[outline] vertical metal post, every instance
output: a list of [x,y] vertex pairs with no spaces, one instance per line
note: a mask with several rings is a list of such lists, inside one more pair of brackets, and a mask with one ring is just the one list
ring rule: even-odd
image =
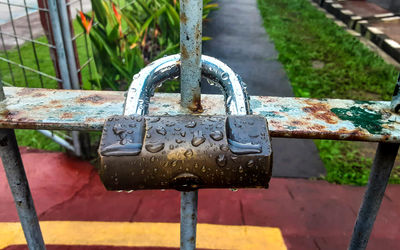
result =
[[[65,0],[59,0],[58,2],[57,0],[59,13],[60,18],[61,28],[65,49],[66,56],[68,63],[68,67],[70,75],[72,89],[80,89],[77,68],[75,59],[75,55],[73,47],[73,42],[72,40],[70,27],[66,2]],[[62,65],[59,66],[62,67]]]
[[62,81],[63,88],[66,89],[71,89],[71,83],[68,68],[68,63],[66,57],[64,46],[63,37],[62,38],[61,28],[58,9],[57,6],[57,1],[55,0],[48,0],[49,12],[51,23],[51,27],[54,38],[56,49],[59,67]]
[[357,218],[349,247],[350,250],[359,250],[366,249],[367,245],[373,226],[382,201],[384,194],[397,154],[400,144],[379,143],[371,171],[368,184]]
[[[200,88],[201,76],[202,23],[203,0],[180,0],[180,41],[181,63],[181,71],[180,75],[181,87],[181,105],[189,109],[194,112],[202,112],[201,101],[201,92]],[[198,191],[182,192],[181,195],[181,249],[186,250],[191,250],[196,248],[196,236]]]
[[198,191],[192,191],[190,192],[181,192],[181,217],[180,232],[181,238],[180,245],[180,249],[185,250],[191,250],[196,248],[196,237],[197,215]]
[[203,0],[180,0],[180,41],[181,63],[181,74],[180,78],[181,82],[181,105],[195,112],[198,111],[202,112],[200,92],[201,70],[202,22]]
[[[0,154],[5,172],[16,206],[19,217],[27,243],[30,250],[44,250],[45,246],[36,212],[24,168],[13,129],[0,129]],[[0,78],[0,101],[4,101],[5,97]]]

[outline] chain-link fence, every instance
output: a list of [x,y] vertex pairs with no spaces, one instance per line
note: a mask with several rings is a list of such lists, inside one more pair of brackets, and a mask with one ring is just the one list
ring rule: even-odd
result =
[[10,86],[38,87],[47,88],[90,88],[89,81],[93,76],[94,67],[91,54],[90,44],[85,33],[74,19],[79,11],[87,11],[91,9],[90,0],[7,0],[0,2],[0,49],[0,67],[3,83]]

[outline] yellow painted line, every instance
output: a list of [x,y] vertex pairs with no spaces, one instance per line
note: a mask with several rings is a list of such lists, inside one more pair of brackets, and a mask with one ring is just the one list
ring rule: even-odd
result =
[[[40,224],[46,244],[53,245],[81,245],[88,246],[92,245],[103,246],[148,247],[170,247],[179,248],[179,237],[180,227],[178,223],[108,222],[68,221],[42,221]],[[203,224],[199,223],[197,227],[197,248],[210,249],[252,249],[287,250],[286,246],[279,228],[248,226],[236,226]],[[5,223],[0,223],[0,250],[11,245],[17,245],[26,244],[22,229],[19,223]]]

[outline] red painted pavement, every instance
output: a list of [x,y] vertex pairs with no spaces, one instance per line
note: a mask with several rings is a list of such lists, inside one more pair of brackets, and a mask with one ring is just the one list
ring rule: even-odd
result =
[[[269,190],[241,190],[234,192],[227,190],[201,190],[199,194],[199,210],[198,219],[200,223],[206,223],[232,225],[247,225],[279,227],[289,249],[346,249],[361,200],[364,188],[330,184],[324,181],[314,181],[299,179],[275,179],[271,180]],[[61,153],[33,153],[27,152],[22,155],[35,204],[40,220],[68,220],[113,221],[162,222],[179,222],[179,193],[175,191],[141,191],[130,193],[107,192],[102,185],[93,167],[88,163],[67,156]],[[389,185],[371,238],[368,249],[400,249],[400,185]],[[0,168],[0,221],[5,222],[19,221],[6,179],[3,168]],[[122,248],[49,246],[50,250],[80,249],[84,250],[101,249],[157,249],[155,248]],[[23,246],[13,246],[6,249],[27,249]]]

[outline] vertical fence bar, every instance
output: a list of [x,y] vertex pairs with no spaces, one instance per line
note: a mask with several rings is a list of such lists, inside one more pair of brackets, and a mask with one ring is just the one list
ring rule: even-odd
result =
[[63,88],[66,89],[71,89],[71,83],[69,75],[66,56],[64,46],[63,38],[61,32],[61,27],[60,22],[56,0],[48,0],[49,14],[50,15],[51,27],[54,39],[58,61],[62,82]]
[[[68,63],[68,67],[70,75],[72,89],[80,89],[77,68],[75,59],[75,55],[73,47],[73,43],[71,35],[70,25],[69,22],[68,13],[65,0],[59,0],[58,2],[57,0],[61,27],[61,31],[63,38],[65,48],[66,56]],[[62,65],[59,66],[62,67]]]
[[384,195],[385,191],[397,154],[400,144],[379,143],[371,171],[367,188],[358,214],[349,248],[351,250],[361,250],[366,249],[369,238],[377,215]]
[[181,217],[180,232],[181,238],[180,245],[180,249],[185,250],[191,250],[196,248],[196,237],[197,215],[198,191],[192,191],[190,192],[181,192]]
[[[24,168],[18,147],[14,131],[13,129],[0,129],[0,154],[5,172],[16,206],[18,214],[24,233],[28,246],[30,250],[44,250],[45,246],[36,212]],[[4,101],[5,97],[2,84],[0,78],[0,101]]]
[[[181,105],[189,109],[194,112],[202,112],[201,101],[201,92],[200,88],[201,74],[202,18],[203,0],[180,0],[180,41],[181,63],[181,71],[180,75],[181,87]],[[190,250],[195,249],[196,245],[197,208],[198,190],[190,192],[181,192],[181,241],[180,245],[182,250]]]
[[203,0],[180,0],[180,40],[181,62],[181,73],[180,77],[181,83],[181,105],[193,111],[201,111],[201,98],[200,93],[201,69],[202,37],[202,18]]

